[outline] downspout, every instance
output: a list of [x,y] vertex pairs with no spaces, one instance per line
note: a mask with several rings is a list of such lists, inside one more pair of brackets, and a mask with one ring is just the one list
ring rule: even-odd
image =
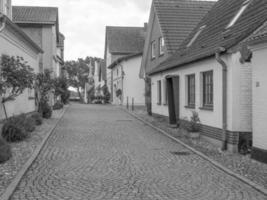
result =
[[226,151],[227,149],[227,142],[228,144],[227,137],[227,68],[228,68],[226,63],[222,59],[220,56],[221,54],[222,53],[226,51],[226,49],[222,47],[220,47],[216,53],[215,56],[216,60],[222,67],[222,112],[223,110],[222,117],[222,145],[221,149],[222,151]]

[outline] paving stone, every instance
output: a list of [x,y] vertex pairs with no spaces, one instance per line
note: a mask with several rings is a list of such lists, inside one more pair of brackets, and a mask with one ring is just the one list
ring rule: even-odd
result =
[[110,106],[100,106],[73,104],[68,110],[60,124],[50,138],[36,161],[25,175],[11,199],[15,200],[48,199],[69,199],[80,200],[90,199],[113,200],[117,199],[124,200],[213,200],[263,200],[267,197],[240,181],[228,175],[194,153],[183,153],[188,151],[187,149],[142,123],[116,107]]

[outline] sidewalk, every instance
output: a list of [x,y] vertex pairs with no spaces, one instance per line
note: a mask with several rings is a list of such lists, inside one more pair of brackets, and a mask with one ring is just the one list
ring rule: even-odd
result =
[[55,127],[67,106],[65,106],[64,109],[58,110],[54,110],[53,113],[52,118],[48,119],[43,119],[43,123],[41,126],[37,126],[35,131],[31,133],[31,136],[23,142],[9,144],[11,145],[12,153],[12,158],[8,161],[0,165],[0,196],[3,194],[9,185],[16,177],[19,172],[31,157],[37,148],[42,142],[48,133],[48,132],[52,130],[53,127]]
[[192,147],[196,150],[202,153],[223,166],[240,175],[250,180],[261,187],[267,189],[267,165],[263,163],[258,162],[250,158],[250,155],[246,155],[246,156],[238,154],[234,154],[227,152],[221,152],[218,147],[210,143],[203,139],[193,140],[188,137],[186,133],[183,132],[178,129],[170,128],[167,121],[164,118],[152,116],[147,115],[146,111],[141,109],[136,109],[133,113],[142,119],[163,130],[172,136],[178,139],[184,143]]

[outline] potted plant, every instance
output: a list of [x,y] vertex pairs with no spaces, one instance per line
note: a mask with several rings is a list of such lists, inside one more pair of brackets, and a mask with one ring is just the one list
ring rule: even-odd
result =
[[194,112],[193,110],[192,115],[188,124],[188,127],[187,128],[191,138],[194,139],[196,139],[200,137],[200,120],[197,112],[195,110]]

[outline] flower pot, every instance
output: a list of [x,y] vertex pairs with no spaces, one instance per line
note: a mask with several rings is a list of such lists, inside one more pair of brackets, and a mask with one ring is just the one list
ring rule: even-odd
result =
[[200,137],[200,132],[190,132],[190,138],[193,139],[199,139]]

